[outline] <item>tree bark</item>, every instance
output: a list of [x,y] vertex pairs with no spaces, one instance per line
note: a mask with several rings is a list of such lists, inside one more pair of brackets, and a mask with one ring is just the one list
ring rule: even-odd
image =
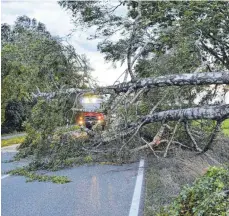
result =
[[123,83],[116,85],[112,86],[108,86],[107,89],[114,89],[117,93],[122,92],[126,92],[130,88],[139,89],[144,87],[153,88],[157,87],[174,86],[179,86],[196,85],[200,85],[221,84],[229,84],[229,72],[203,72],[203,73],[181,74],[168,75],[164,76],[155,77],[143,78],[138,80],[134,82]]
[[207,119],[216,120],[222,120],[228,118],[229,118],[229,104],[224,105],[213,106],[197,107],[191,108],[172,110],[168,110],[155,113],[151,115],[148,115],[143,117],[136,123],[130,124],[128,128],[133,127],[142,123],[144,124],[143,125],[151,123],[163,121],[177,121],[182,118],[182,121],[189,120]]
[[174,110],[170,110],[159,112],[149,115],[143,117],[136,122],[134,123],[129,124],[127,128],[123,128],[119,131],[117,131],[115,136],[107,137],[105,137],[100,140],[96,140],[96,144],[101,143],[105,144],[116,140],[121,137],[123,138],[131,136],[140,125],[142,126],[151,123],[163,121],[163,122],[170,121],[179,121],[181,118],[181,121],[192,120],[204,119],[221,120],[221,121],[227,118],[229,118],[229,105],[221,105],[217,106],[213,106],[199,107],[182,109]]
[[131,87],[134,90],[140,89],[145,87],[150,88],[162,87],[169,86],[176,86],[199,85],[222,84],[229,84],[229,72],[202,72],[204,73],[181,74],[168,75],[166,76],[152,77],[139,79],[134,82],[132,81],[127,83],[123,83],[111,86],[104,87],[100,87],[95,89],[78,89],[74,88],[62,90],[59,92],[54,92],[46,93],[38,92],[37,94],[33,93],[33,98],[42,97],[50,99],[60,94],[84,93],[113,94],[115,91],[116,93],[127,92]]

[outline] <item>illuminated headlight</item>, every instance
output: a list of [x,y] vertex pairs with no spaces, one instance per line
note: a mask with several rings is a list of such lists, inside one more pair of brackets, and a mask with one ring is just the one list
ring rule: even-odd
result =
[[102,121],[100,120],[98,120],[98,123],[102,123]]
[[83,121],[81,119],[79,122],[79,125],[82,125],[83,123]]
[[91,98],[92,103],[96,103],[97,102],[97,98]]
[[82,103],[90,103],[90,102],[89,98],[86,98],[86,97],[82,99]]

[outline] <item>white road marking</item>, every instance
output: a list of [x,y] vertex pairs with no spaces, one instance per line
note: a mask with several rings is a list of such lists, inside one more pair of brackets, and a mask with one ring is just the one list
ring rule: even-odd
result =
[[2,179],[6,178],[10,176],[8,173],[7,175],[5,175],[1,176],[1,180]]
[[141,199],[141,194],[143,181],[144,173],[144,159],[141,159],[139,163],[138,175],[137,176],[136,183],[133,196],[131,205],[129,213],[129,216],[138,216],[139,212],[140,203]]

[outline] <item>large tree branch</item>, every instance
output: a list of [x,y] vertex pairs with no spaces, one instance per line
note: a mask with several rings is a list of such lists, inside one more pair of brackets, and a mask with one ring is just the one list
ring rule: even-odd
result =
[[80,89],[74,88],[62,90],[58,92],[44,93],[38,92],[37,94],[33,94],[33,97],[38,98],[36,97],[53,98],[59,94],[86,93],[92,92],[90,93],[107,94],[113,94],[114,92],[119,93],[123,92],[127,92],[129,88],[133,88],[135,90],[140,89],[145,87],[152,88],[170,86],[178,86],[195,85],[199,85],[222,84],[229,84],[229,72],[207,72],[199,73],[183,74],[165,75],[167,76],[152,77],[139,79],[134,82],[123,83],[115,85],[93,89]]
[[128,71],[131,77],[131,80],[134,80],[135,77],[133,73],[132,68],[134,62],[131,61],[132,51],[132,47],[135,41],[135,39],[137,28],[139,24],[139,21],[141,17],[141,1],[138,1],[138,14],[133,24],[133,29],[131,35],[130,34],[129,45],[127,51],[127,61]]
[[210,106],[202,107],[198,107],[182,109],[174,110],[170,110],[154,113],[150,115],[145,116],[138,120],[137,122],[129,124],[127,128],[123,128],[115,132],[117,133],[113,136],[109,137],[106,136],[100,140],[96,139],[95,145],[102,144],[109,143],[118,139],[121,137],[122,138],[130,137],[132,135],[131,134],[135,133],[136,129],[140,129],[139,126],[143,127],[142,126],[150,123],[172,121],[177,121],[181,119],[183,120],[181,121],[192,120],[204,119],[221,120],[221,121],[224,119],[229,118],[229,104],[227,105]]
[[228,118],[229,118],[229,104],[225,105],[212,106],[200,107],[188,108],[184,109],[170,110],[163,111],[142,117],[137,123],[130,124],[129,127],[136,127],[136,125],[138,125],[142,124],[142,126],[151,123],[163,121],[177,121],[182,118],[182,121],[189,120],[207,119],[216,120],[222,120]]
[[175,86],[196,85],[200,85],[221,84],[229,84],[229,72],[204,72],[202,73],[180,74],[169,75],[156,77],[152,77],[139,79],[137,81],[133,82],[123,83],[112,86],[108,86],[107,89],[114,89],[117,93],[122,92],[126,92],[130,88],[138,89],[142,88],[146,86],[149,88],[161,87],[170,86]]
[[111,89],[109,89],[105,87],[104,88],[102,87],[103,88],[89,89],[71,88],[67,89],[63,89],[57,92],[40,92],[39,88],[37,92],[38,93],[32,93],[33,98],[35,98],[42,97],[47,99],[51,99],[59,95],[66,95],[77,94],[92,93],[97,94],[95,93],[102,94],[112,94],[115,92]]

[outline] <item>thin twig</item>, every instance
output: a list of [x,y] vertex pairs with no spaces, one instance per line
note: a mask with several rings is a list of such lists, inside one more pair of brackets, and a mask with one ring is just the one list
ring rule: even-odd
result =
[[150,115],[152,115],[156,109],[167,96],[169,92],[168,90],[161,99],[161,100],[157,102],[157,103],[151,110],[149,114]]
[[184,122],[186,131],[188,135],[192,141],[193,142],[193,146],[195,150],[200,152],[201,151],[203,150],[201,149],[200,149],[196,141],[195,140],[195,139],[192,135],[189,129],[189,127],[187,121]]
[[136,99],[148,88],[146,87],[143,88],[139,91],[138,92],[128,105],[129,106],[136,101]]
[[[178,141],[172,141],[171,144],[174,144],[172,143],[177,144],[185,148],[191,149],[189,146],[185,145]],[[161,140],[160,143],[164,143],[169,142],[169,140]]]
[[173,132],[172,136],[167,146],[165,151],[164,156],[165,158],[167,156],[168,150],[173,140],[175,134],[177,130],[179,124],[181,120],[180,118],[179,120],[175,126]]
[[155,152],[151,145],[142,137],[141,138],[148,146],[152,151],[154,155],[154,156],[158,158],[158,157]]
[[[163,124],[153,139],[153,141],[149,143],[150,146],[154,146],[159,144],[162,136],[164,132],[165,126],[164,124]],[[141,146],[136,148],[131,151],[134,152],[145,149],[146,148],[148,148],[148,145],[143,145],[145,146]]]

